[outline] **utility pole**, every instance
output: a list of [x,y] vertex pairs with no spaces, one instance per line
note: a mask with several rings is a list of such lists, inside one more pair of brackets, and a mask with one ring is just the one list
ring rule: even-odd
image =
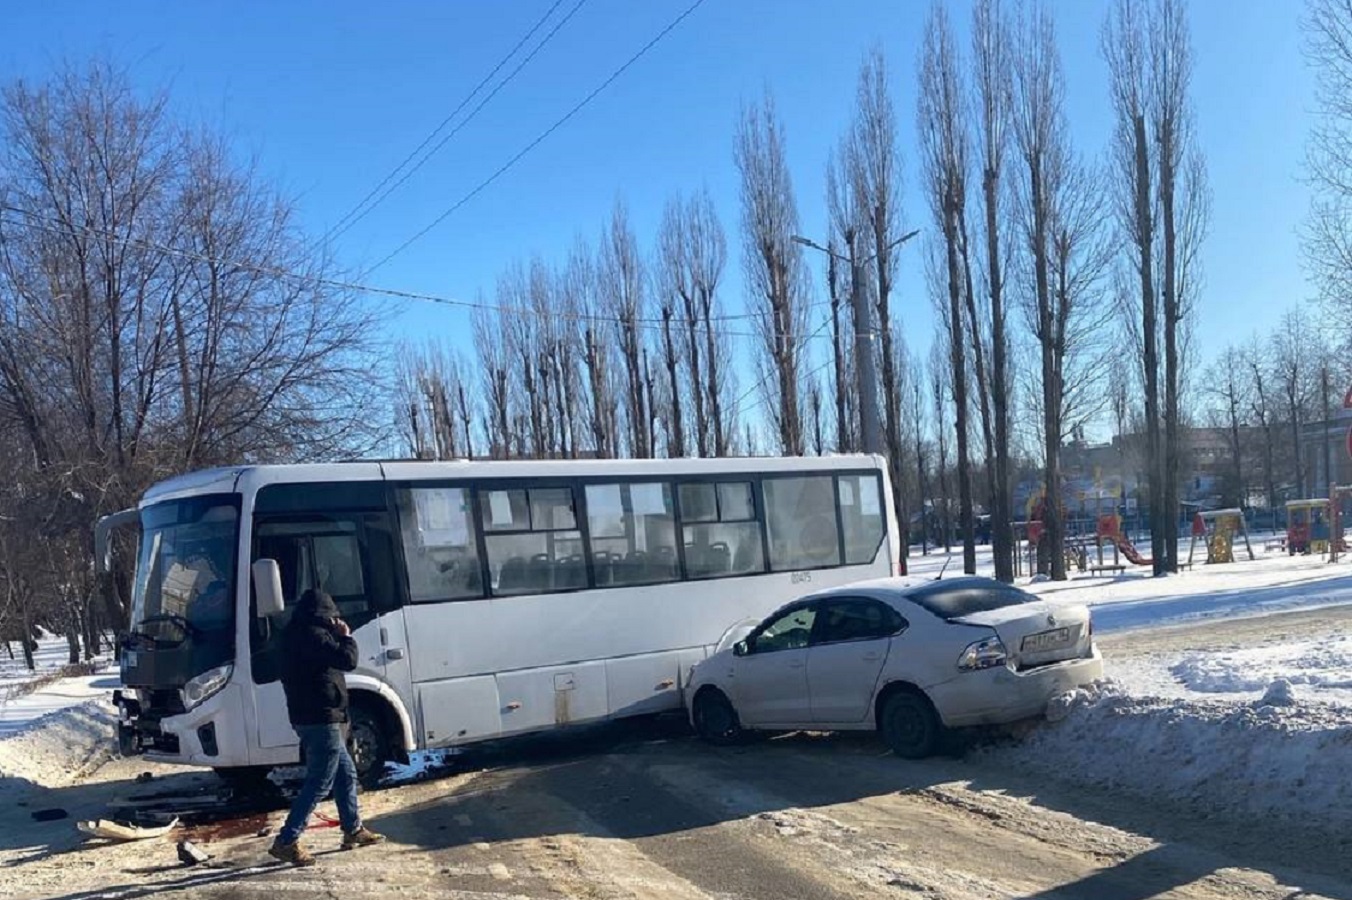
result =
[[[888,450],[884,445],[878,390],[877,363],[874,351],[875,331],[864,291],[865,267],[876,259],[877,254],[861,260],[852,245],[848,258],[803,236],[793,234],[792,239],[795,243],[815,249],[851,267],[852,318],[855,335],[855,362],[856,384],[860,401],[860,425],[861,447],[866,453],[885,456]],[[914,230],[900,237],[881,252],[888,252],[918,235],[920,231]],[[900,473],[893,473],[893,478],[900,477]]]
[[1323,411],[1323,421],[1321,437],[1323,448],[1323,464],[1325,477],[1326,491],[1330,498],[1330,503],[1337,502],[1332,489],[1336,480],[1333,473],[1332,451],[1330,437],[1330,432],[1334,431],[1330,403],[1330,389],[1328,365],[1326,361],[1322,367],[1321,376]]
[[875,332],[872,326],[872,318],[863,289],[864,279],[864,265],[851,247],[851,296],[855,337],[855,367],[857,387],[860,400],[861,434],[862,449],[869,454],[885,455],[886,451],[882,441],[876,360],[874,349]]

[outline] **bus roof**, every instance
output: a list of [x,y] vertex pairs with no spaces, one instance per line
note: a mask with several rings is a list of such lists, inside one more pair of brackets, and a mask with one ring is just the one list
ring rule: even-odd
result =
[[809,470],[883,469],[885,460],[875,455],[829,455],[818,457],[735,457],[713,458],[470,461],[400,461],[254,465],[206,469],[178,476],[153,485],[142,498],[142,506],[166,500],[203,494],[255,490],[267,484],[342,481],[484,480],[513,478],[672,477],[717,473],[748,475]]

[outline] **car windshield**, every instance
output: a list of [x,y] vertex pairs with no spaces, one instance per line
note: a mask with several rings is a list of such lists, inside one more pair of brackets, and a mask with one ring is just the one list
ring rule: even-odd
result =
[[994,582],[965,581],[938,582],[909,594],[908,598],[931,613],[945,620],[952,620],[966,616],[1035,601],[1037,598],[1016,588]]
[[238,528],[238,499],[234,497],[204,497],[158,504],[142,511],[142,533],[134,585],[132,618],[137,631],[158,639],[179,641],[193,637],[195,633],[229,630],[233,622],[232,582],[235,565]]

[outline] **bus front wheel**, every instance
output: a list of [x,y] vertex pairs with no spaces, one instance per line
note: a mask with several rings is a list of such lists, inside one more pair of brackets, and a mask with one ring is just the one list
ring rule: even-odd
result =
[[272,770],[272,766],[237,766],[214,768],[214,772],[225,784],[229,788],[236,793],[248,794],[268,789],[272,787],[268,777]]
[[391,742],[382,716],[371,703],[352,703],[349,716],[350,721],[348,747],[357,771],[359,781],[363,787],[372,788],[378,785],[385,771],[386,765],[392,758]]

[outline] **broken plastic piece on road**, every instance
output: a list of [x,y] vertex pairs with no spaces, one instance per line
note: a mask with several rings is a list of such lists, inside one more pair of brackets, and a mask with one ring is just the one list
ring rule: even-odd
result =
[[204,863],[210,860],[211,856],[189,841],[180,841],[177,845],[177,854],[180,861],[186,866],[193,866]]
[[179,825],[179,821],[176,817],[167,825],[155,827],[141,827],[108,820],[84,821],[77,823],[77,829],[83,833],[92,837],[123,841],[136,841],[163,837]]

